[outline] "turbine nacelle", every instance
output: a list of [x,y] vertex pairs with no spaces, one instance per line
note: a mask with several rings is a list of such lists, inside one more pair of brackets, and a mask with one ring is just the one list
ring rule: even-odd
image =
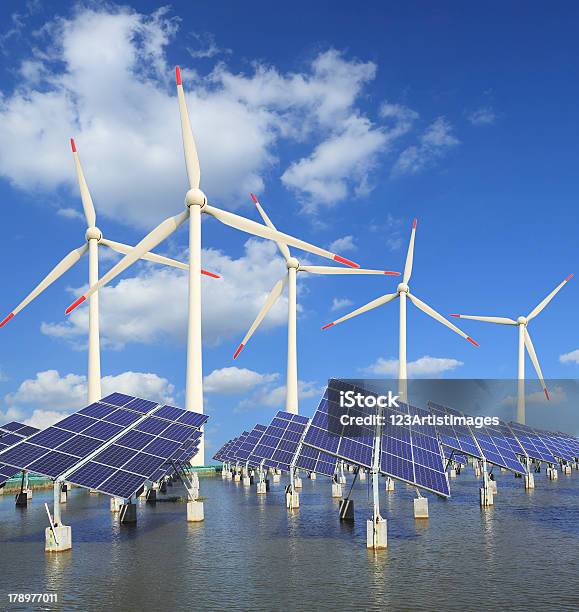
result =
[[289,257],[286,262],[287,268],[288,270],[293,268],[294,269],[298,270],[300,265],[298,260],[294,257]]
[[404,293],[408,294],[409,292],[409,288],[408,284],[403,282],[404,283],[400,283],[397,288],[397,293]]
[[102,239],[103,235],[99,228],[98,228],[94,226],[88,228],[85,235],[87,242],[94,239],[95,240],[99,241]]
[[527,317],[521,316],[520,315],[517,319],[517,323],[520,325],[527,325],[528,321]]
[[198,188],[192,188],[186,193],[185,200],[185,204],[189,207],[193,205],[199,206],[201,208],[207,204],[207,198],[203,191]]

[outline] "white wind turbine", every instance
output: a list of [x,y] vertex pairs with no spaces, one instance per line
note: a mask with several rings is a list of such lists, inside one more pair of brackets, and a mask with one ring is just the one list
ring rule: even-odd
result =
[[476,346],[480,346],[474,340],[433,309],[410,292],[409,283],[412,271],[414,252],[414,245],[417,222],[414,218],[409,246],[406,259],[402,282],[398,285],[396,293],[384,295],[340,318],[322,327],[323,330],[382,305],[399,298],[399,363],[398,367],[399,397],[407,402],[407,367],[406,344],[406,299],[408,298],[416,307],[455,332]]
[[[133,247],[107,239],[96,225],[96,213],[78,155],[74,139],[71,138],[70,142],[74,159],[81,197],[87,225],[85,245],[73,250],[60,261],[52,270],[14,310],[0,323],[0,328],[4,325],[75,264],[88,250],[89,256],[89,285],[95,284],[98,280],[98,246],[101,245],[123,254],[129,253]],[[88,378],[88,402],[92,403],[101,399],[100,343],[99,338],[99,317],[98,294],[94,293],[89,302]],[[142,259],[182,269],[188,269],[187,265],[178,261],[152,253],[145,252],[141,255]],[[206,275],[219,278],[216,274],[203,271]]]
[[573,274],[571,274],[563,281],[536,306],[527,316],[519,316],[516,320],[504,317],[495,317],[470,315],[452,314],[450,316],[461,318],[506,325],[513,325],[518,327],[518,377],[517,400],[517,413],[516,418],[518,423],[525,424],[525,347],[527,351],[535,369],[548,401],[550,398],[532,341],[527,328],[528,323],[539,314],[570,279],[572,278]]
[[[201,213],[209,214],[225,224],[250,234],[284,243],[353,267],[358,267],[356,264],[335,254],[235,214],[209,205],[206,196],[199,188],[201,175],[199,161],[195,141],[191,129],[179,67],[176,67],[176,80],[185,162],[189,184],[189,189],[185,196],[185,211],[164,221],[135,246],[132,250],[105,275],[95,283],[66,310],[67,314],[136,261],[140,256],[153,248],[169,236],[189,218],[189,289],[186,388],[185,409],[203,413],[201,313],[201,286],[200,282],[201,256]],[[202,441],[197,456],[200,462],[204,462],[204,447]]]
[[[292,256],[286,244],[278,242],[277,245],[286,262],[287,272],[274,286],[263,306],[234,354],[233,358],[236,359],[251,337],[281,295],[286,285],[288,286],[288,314],[287,337],[287,355],[286,412],[298,414],[298,382],[297,359],[296,314],[297,314],[296,287],[297,273],[302,272],[325,275],[346,274],[377,275],[388,275],[399,276],[398,272],[352,268],[343,268],[332,266],[319,266],[301,265],[297,258]],[[276,229],[254,194],[250,194],[265,224],[274,230]]]

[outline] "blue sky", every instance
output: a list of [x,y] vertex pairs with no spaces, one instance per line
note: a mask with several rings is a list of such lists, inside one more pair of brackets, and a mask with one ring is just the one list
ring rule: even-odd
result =
[[[255,190],[273,221],[282,230],[325,247],[340,239],[341,254],[369,267],[402,270],[412,219],[419,218],[411,290],[443,314],[454,312],[510,316],[525,314],[577,266],[577,119],[579,52],[575,28],[579,10],[573,3],[487,3],[484,7],[457,3],[371,3],[362,11],[351,3],[241,3],[177,2],[163,9],[151,1],[119,5],[8,2],[0,6],[0,196],[3,218],[1,308],[6,315],[66,252],[83,244],[85,227],[67,138],[75,136],[102,230],[110,239],[134,243],[165,217],[180,212],[186,187],[173,76],[173,65],[180,63],[201,158],[204,189],[215,204],[259,220],[248,193]],[[204,279],[205,371],[207,377],[208,440],[213,447],[257,421],[266,421],[283,402],[286,334],[283,300],[234,365],[232,353],[284,268],[273,245],[253,240],[208,218],[204,223],[204,266],[222,274],[223,280]],[[47,423],[82,404],[84,395],[86,312],[65,320],[63,311],[87,280],[86,258],[0,331],[0,415]],[[186,285],[182,274],[143,264],[129,270],[102,294],[103,374],[106,386],[183,403],[184,345]],[[389,362],[397,356],[397,307],[394,303],[323,333],[320,326],[397,286],[395,278],[312,278],[299,280],[299,374],[302,385],[301,411],[310,415],[328,376],[359,377],[381,359]],[[516,375],[516,329],[460,321],[461,327],[481,344],[479,350],[409,306],[408,359],[420,376],[508,378]],[[546,378],[576,378],[579,371],[579,338],[575,319],[579,289],[575,278],[529,327]],[[157,251],[186,258],[186,231],[181,231]],[[536,405],[537,414],[557,407]],[[116,260],[101,259],[101,271]]]

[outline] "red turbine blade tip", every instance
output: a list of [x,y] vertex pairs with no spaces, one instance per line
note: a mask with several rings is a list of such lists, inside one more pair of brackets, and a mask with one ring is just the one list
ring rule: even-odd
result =
[[321,329],[324,330],[334,325],[334,322],[332,322],[328,324],[323,326]]
[[547,400],[550,401],[550,397],[547,389],[546,387],[544,390],[545,395]]
[[472,338],[468,337],[467,336],[467,340],[477,347],[481,346],[475,341]]
[[233,359],[236,359],[244,347],[245,346],[242,342],[237,349],[234,354]]
[[418,219],[414,218],[413,223],[413,229],[416,229],[417,225],[417,220]]
[[14,317],[14,313],[10,313],[1,323],[0,321],[0,327],[4,326],[7,322],[8,322]]
[[175,70],[176,80],[176,84],[178,85],[182,85],[182,81],[180,67],[178,66],[176,66]]
[[217,279],[221,278],[219,275],[203,269],[201,270],[201,274],[214,278],[218,278]]
[[77,151],[75,143],[74,138],[70,138],[70,142],[72,151],[73,153]]
[[566,282],[570,280],[574,275],[574,273],[571,273],[565,280]]
[[384,273],[385,275],[400,276],[400,272],[392,271],[384,271]]
[[459,314],[450,314],[451,318],[452,317],[460,318],[462,316]]
[[258,202],[258,201],[256,197],[253,193],[250,193],[251,197],[253,201],[253,202],[257,204]]
[[354,262],[342,257],[338,255],[334,255],[333,259],[338,262],[346,265],[353,268],[360,268],[360,265]]
[[65,314],[69,314],[71,312],[82,303],[87,299],[83,296],[82,296],[76,300],[66,309]]

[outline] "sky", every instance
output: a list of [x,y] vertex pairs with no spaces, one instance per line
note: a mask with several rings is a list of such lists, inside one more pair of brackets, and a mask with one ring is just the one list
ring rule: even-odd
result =
[[[86,228],[68,139],[74,136],[97,212],[97,225],[108,239],[134,244],[164,218],[182,212],[186,186],[173,67],[180,64],[201,163],[202,187],[214,205],[260,220],[249,194],[255,192],[277,228],[372,268],[402,270],[413,219],[418,219],[411,291],[441,313],[523,316],[569,274],[577,271],[577,206],[579,51],[576,33],[579,9],[575,3],[491,2],[480,5],[452,2],[365,3],[363,10],[348,2],[184,2],[78,3],[5,0],[0,7],[0,194],[2,213],[0,319],[7,315],[67,252],[84,244]],[[285,267],[273,243],[254,239],[208,218],[203,221],[203,265],[223,278],[203,278],[203,316],[207,457],[227,439],[272,416],[284,403],[287,298],[283,296],[237,360],[231,356]],[[182,405],[184,398],[187,287],[185,272],[140,262],[100,292],[103,393],[116,390]],[[87,310],[81,307],[67,319],[63,310],[86,286],[89,266],[86,257],[0,330],[0,420],[17,419],[44,427],[85,404]],[[394,376],[398,341],[396,302],[322,332],[322,325],[397,287],[395,277],[309,277],[298,275],[298,359],[301,413],[312,414],[329,377]],[[408,309],[408,359],[410,376],[432,378],[511,378],[517,375],[517,329],[454,319],[480,345],[478,349],[410,305]],[[546,379],[573,379],[579,377],[578,279],[571,280],[529,328]],[[547,426],[559,403],[538,399],[533,387],[529,417]],[[186,261],[187,233],[183,228],[155,251]],[[118,258],[101,247],[100,270],[105,272]],[[327,265],[323,259],[292,250],[302,263]],[[579,419],[571,414],[569,428],[579,430]],[[528,358],[527,376],[535,378]]]

